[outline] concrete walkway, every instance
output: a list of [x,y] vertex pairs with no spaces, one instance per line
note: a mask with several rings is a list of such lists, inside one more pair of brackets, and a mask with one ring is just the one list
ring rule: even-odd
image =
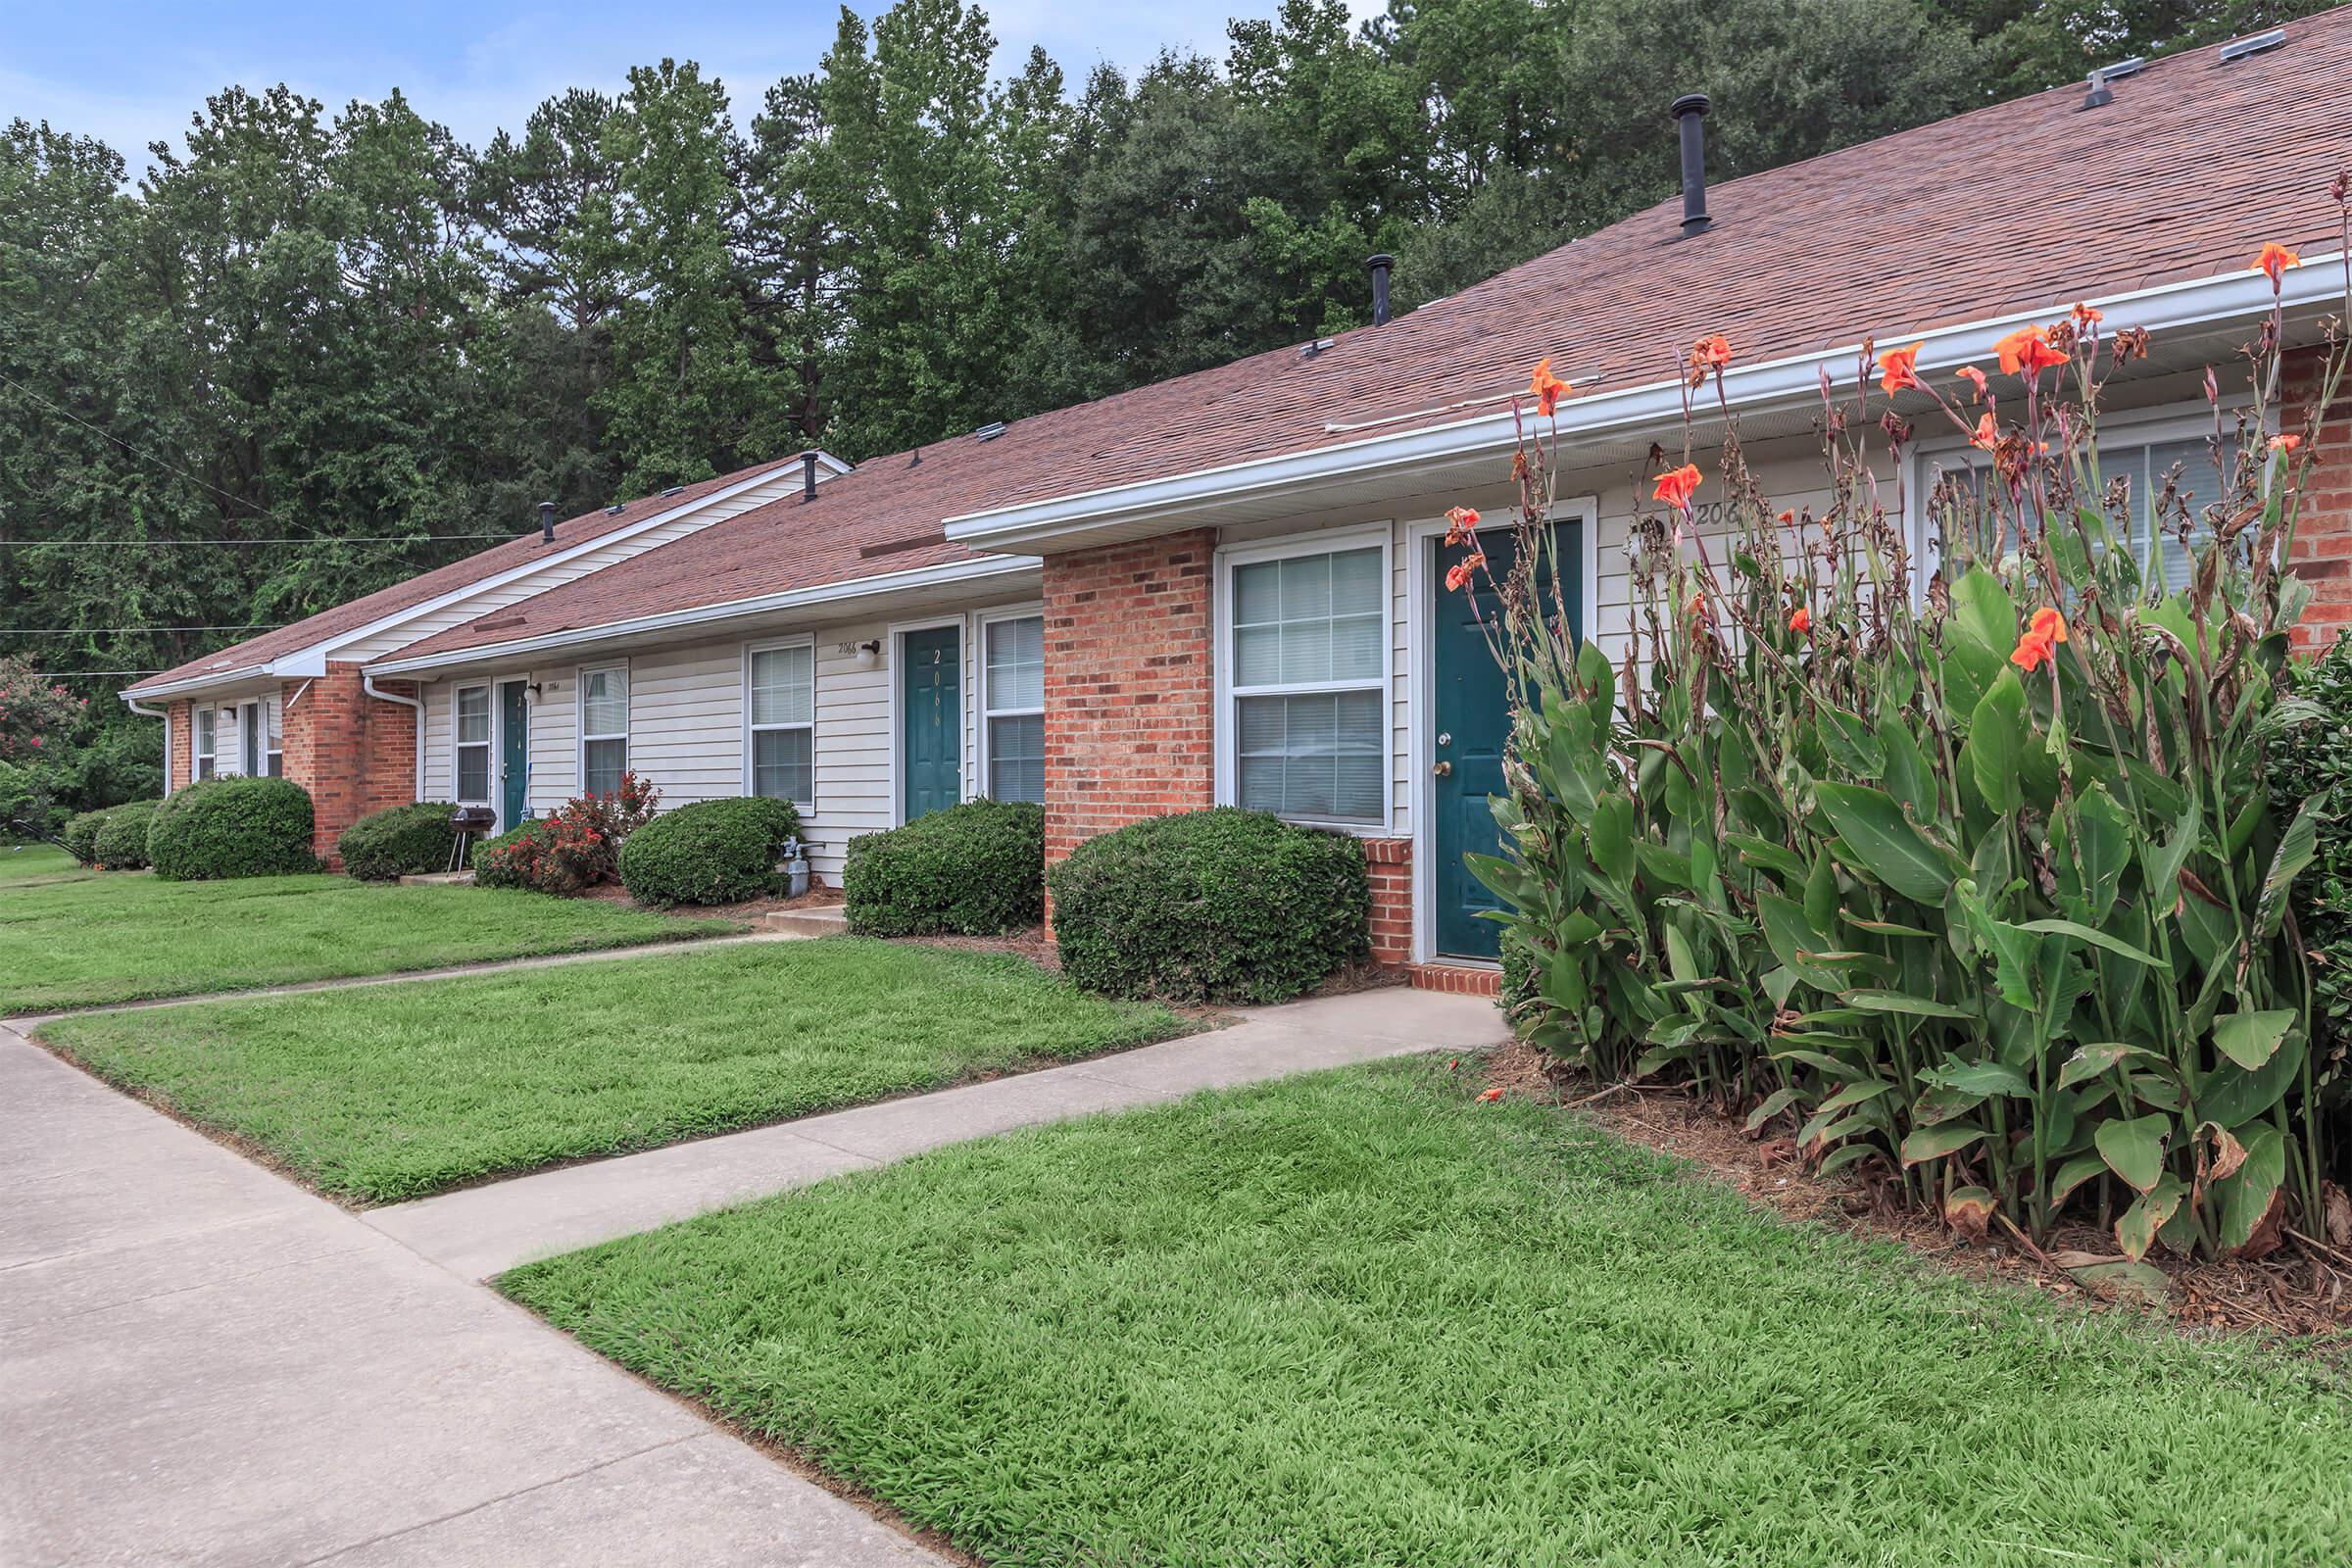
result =
[[939,1564],[942,1560],[469,1282],[513,1262],[968,1136],[1382,1054],[1489,1042],[1500,1033],[1492,1005],[1468,999],[1388,990],[1257,1012],[1234,1028],[1092,1062],[533,1177],[355,1216],[70,1068],[0,1024],[0,1564],[19,1565],[184,1562],[251,1564],[774,1564],[852,1568]]

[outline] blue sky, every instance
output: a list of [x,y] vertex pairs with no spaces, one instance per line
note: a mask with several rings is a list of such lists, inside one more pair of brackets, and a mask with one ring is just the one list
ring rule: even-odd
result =
[[[696,59],[725,82],[739,114],[749,114],[769,82],[784,74],[813,69],[834,33],[837,5],[816,0],[399,0],[388,5],[333,0],[183,0],[177,4],[132,4],[118,0],[0,0],[0,121],[21,116],[106,139],[140,170],[148,140],[177,137],[206,94],[231,82],[257,87],[282,80],[336,109],[354,98],[376,98],[398,85],[424,114],[477,144],[501,125],[517,126],[535,104],[567,85],[618,88],[629,66],[669,56]],[[1132,68],[1148,62],[1163,43],[1222,57],[1229,15],[1272,15],[1277,0],[1160,0],[1155,4],[1055,5],[1050,0],[982,0],[1000,41],[999,67],[1016,64],[1032,44],[1044,44],[1075,81],[1099,60]],[[855,7],[869,18],[882,6],[863,0]],[[1354,0],[1359,17],[1380,8]]]

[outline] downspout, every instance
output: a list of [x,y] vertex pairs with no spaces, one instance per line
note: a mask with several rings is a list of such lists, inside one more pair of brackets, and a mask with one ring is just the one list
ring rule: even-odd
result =
[[413,800],[421,800],[424,764],[425,707],[421,699],[395,694],[377,689],[373,675],[363,672],[363,689],[368,696],[410,708],[416,711],[416,750]]
[[165,747],[163,792],[167,798],[172,792],[172,730],[170,709],[152,709],[143,706],[137,701],[126,696],[122,699],[129,711],[142,716],[161,717],[164,722]]

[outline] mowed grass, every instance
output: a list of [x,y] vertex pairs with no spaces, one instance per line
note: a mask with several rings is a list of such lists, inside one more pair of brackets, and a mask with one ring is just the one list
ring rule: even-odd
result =
[[845,937],[749,945],[478,977],[79,1017],[45,1026],[41,1037],[113,1083],[152,1097],[198,1124],[244,1141],[323,1191],[368,1202],[412,1199],[478,1178],[756,1125],[1178,1034],[1191,1026],[1167,1009],[1090,998],[1021,959]]
[[993,1564],[1795,1565],[2339,1564],[2352,1559],[2352,1403],[2331,1376],[2236,1344],[2203,1344],[1940,1274],[1899,1252],[1756,1213],[1730,1192],[1558,1111],[1516,1102],[1482,1106],[1434,1064],[1411,1062],[1328,1074],[988,1140],[515,1270],[501,1288],[613,1359],[814,1460]]
[[142,871],[0,889],[0,1013],[38,1011],[440,967],[458,963],[685,939],[740,929],[731,922],[686,920],[593,899],[562,900],[520,891],[455,886],[384,887],[324,874],[172,884]]
[[0,887],[23,882],[91,878],[99,875],[96,871],[81,867],[63,848],[45,843],[0,844]]

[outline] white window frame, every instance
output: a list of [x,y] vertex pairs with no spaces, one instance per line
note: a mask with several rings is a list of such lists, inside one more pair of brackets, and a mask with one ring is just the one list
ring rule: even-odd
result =
[[264,736],[266,732],[266,699],[254,699],[238,706],[240,774],[246,776],[266,776],[266,758],[264,750]]
[[[574,672],[575,696],[575,778],[579,795],[590,794],[586,757],[590,741],[619,740],[623,746],[622,770],[624,776],[630,769],[630,726],[633,721],[633,688],[628,662],[624,661],[576,665]],[[617,672],[623,684],[624,725],[618,733],[589,733],[586,721],[586,689],[592,674]]]
[[[464,806],[490,806],[495,804],[498,782],[494,774],[498,748],[498,729],[495,684],[468,680],[453,686],[450,698],[452,760],[452,802]],[[484,741],[468,743],[462,740],[462,697],[470,690],[483,693],[489,735]],[[485,750],[484,767],[485,793],[479,799],[463,794],[463,752],[475,745]]]
[[[1928,584],[1941,564],[1940,557],[1931,559],[1930,519],[1926,503],[1953,455],[1973,452],[1968,437],[1954,430],[1920,442],[1910,454],[1903,476],[1906,535],[1914,564],[1913,586],[1914,604],[1924,604]],[[2101,415],[2097,432],[2102,449],[2161,445],[2214,435],[2217,418],[2216,406],[2200,398]],[[2253,403],[2251,392],[2225,393],[2218,402],[2218,419],[2225,439],[2234,433],[2236,416]],[[2268,434],[2277,434],[2275,412],[2265,427]],[[2195,479],[2211,479],[2210,471],[2190,475],[2195,490]],[[2200,508],[2214,498],[2199,497]]]
[[218,776],[219,709],[214,705],[203,705],[191,708],[191,783]]
[[[1238,803],[1238,699],[1250,696],[1306,695],[1378,689],[1383,710],[1382,795],[1378,820],[1285,815],[1284,820],[1368,838],[1393,837],[1396,787],[1395,693],[1396,626],[1392,523],[1386,522],[1326,530],[1217,551],[1214,557],[1212,621],[1215,710],[1212,721],[1216,805],[1230,806]],[[1367,548],[1379,550],[1382,616],[1381,668],[1377,677],[1271,686],[1236,687],[1232,681],[1236,568],[1295,557],[1339,554]]]
[[[742,794],[748,798],[757,794],[756,735],[763,731],[808,730],[810,738],[810,772],[809,799],[791,801],[806,822],[816,810],[816,756],[815,715],[818,673],[813,635],[803,634],[752,642],[744,645],[742,661],[742,709],[744,719],[742,739]],[[804,724],[756,724],[753,720],[753,668],[757,654],[792,648],[810,649],[810,718]]]
[[261,742],[263,774],[270,777],[283,777],[283,713],[279,698],[264,698],[261,704],[262,738]]
[[996,710],[988,707],[988,665],[987,641],[992,624],[1037,618],[1041,623],[1041,642],[1045,608],[1041,601],[1029,605],[980,612],[974,637],[974,666],[977,764],[976,793],[987,796],[992,780],[990,745],[990,720],[1000,717],[1045,716],[1047,710],[1043,703],[1033,708]]

